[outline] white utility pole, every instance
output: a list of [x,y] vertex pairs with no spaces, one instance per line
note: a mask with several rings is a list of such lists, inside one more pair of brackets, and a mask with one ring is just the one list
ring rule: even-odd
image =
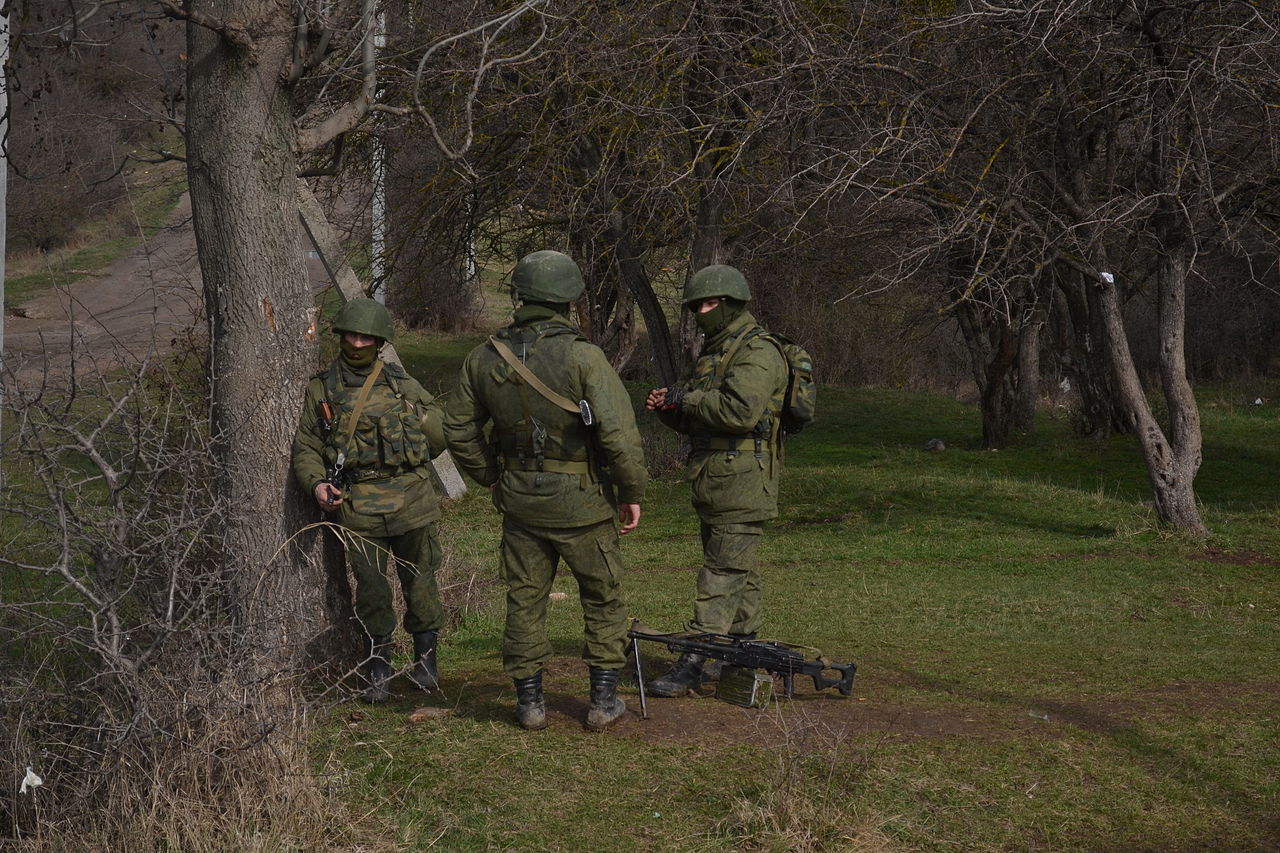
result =
[[[7,12],[0,11],[0,448],[3,448],[3,415],[4,407],[3,384],[4,353],[3,349],[4,333],[5,259],[7,223],[8,114],[7,63],[9,52],[9,18]],[[0,465],[0,489],[4,484],[3,467]]]

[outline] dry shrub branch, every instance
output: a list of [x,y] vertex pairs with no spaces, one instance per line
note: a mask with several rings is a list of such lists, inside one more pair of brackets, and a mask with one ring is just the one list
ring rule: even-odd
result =
[[[351,821],[326,794],[329,785],[310,768],[306,739],[309,708],[296,672],[262,667],[260,661],[288,659],[264,643],[297,643],[269,626],[249,624],[241,604],[247,594],[219,559],[221,527],[234,499],[205,485],[215,482],[202,357],[190,346],[176,358],[103,375],[82,362],[69,378],[20,382],[10,373],[4,398],[12,424],[4,432],[5,487],[0,522],[0,732],[0,765],[7,771],[0,801],[0,845],[20,850],[175,850],[358,849]],[[28,767],[44,784],[19,792]]]

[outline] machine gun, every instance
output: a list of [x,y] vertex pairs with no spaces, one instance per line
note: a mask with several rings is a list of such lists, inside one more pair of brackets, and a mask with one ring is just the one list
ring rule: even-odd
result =
[[[856,664],[832,664],[819,654],[810,660],[804,653],[806,647],[780,642],[738,638],[722,634],[687,632],[663,634],[641,626],[637,619],[628,632],[635,658],[643,716],[648,717],[638,640],[645,640],[662,643],[672,652],[697,654],[746,670],[763,670],[782,679],[785,698],[793,697],[794,677],[798,675],[811,677],[816,691],[834,687],[844,696],[851,695]],[[827,673],[837,673],[839,677],[828,677]]]

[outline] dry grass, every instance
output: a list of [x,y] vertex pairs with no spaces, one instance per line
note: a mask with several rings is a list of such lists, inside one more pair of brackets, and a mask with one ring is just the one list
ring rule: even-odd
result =
[[856,789],[865,783],[865,771],[870,759],[863,749],[849,746],[847,733],[809,716],[803,709],[784,709],[775,697],[772,710],[758,719],[756,742],[773,745],[763,762],[757,795],[733,800],[731,813],[719,823],[716,833],[732,839],[740,850],[774,853],[822,853],[839,850],[843,853],[878,853],[898,849],[881,830],[882,820],[851,805]]

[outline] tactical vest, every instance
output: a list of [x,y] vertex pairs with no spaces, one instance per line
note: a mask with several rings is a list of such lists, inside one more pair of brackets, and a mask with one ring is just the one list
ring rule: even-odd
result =
[[322,455],[327,466],[333,465],[341,451],[345,454],[345,471],[352,482],[390,478],[424,466],[430,460],[430,447],[416,402],[406,398],[403,389],[407,374],[397,365],[384,363],[381,374],[371,390],[352,432],[351,422],[362,385],[349,386],[343,381],[340,363],[336,361],[316,376],[323,384],[326,399],[332,405],[335,417],[327,436]]
[[[582,420],[550,403],[499,356],[492,374],[504,404],[492,412],[494,424],[493,437],[500,451],[504,467],[509,470],[544,471],[595,476],[590,463],[589,437]],[[501,330],[497,335],[538,379],[558,393],[572,397],[576,391],[571,373],[570,349],[575,342],[586,340],[579,331],[560,322],[542,321]],[[513,390],[519,406],[506,405]]]

